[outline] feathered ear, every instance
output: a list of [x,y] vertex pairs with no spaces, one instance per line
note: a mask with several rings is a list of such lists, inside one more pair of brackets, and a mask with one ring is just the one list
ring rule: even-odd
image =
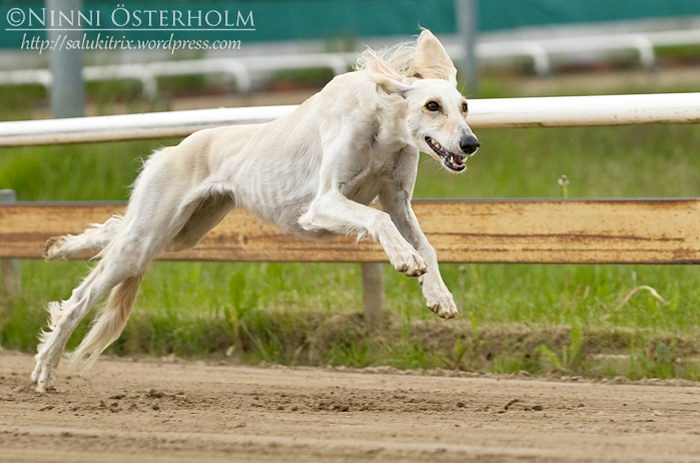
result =
[[398,81],[389,77],[379,74],[372,74],[368,77],[376,83],[378,88],[388,94],[397,94],[405,98],[405,95],[412,87],[405,85]]
[[426,78],[443,79],[448,81],[456,86],[457,82],[456,77],[457,71],[451,59],[443,46],[437,38],[427,29],[423,29],[417,40],[414,68],[416,73],[416,77]]

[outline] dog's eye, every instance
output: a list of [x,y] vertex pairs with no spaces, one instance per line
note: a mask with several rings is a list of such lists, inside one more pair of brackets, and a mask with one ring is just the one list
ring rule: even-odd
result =
[[440,105],[438,103],[434,101],[430,101],[424,106],[430,111],[436,111],[440,109]]
[[462,112],[467,113],[468,109],[468,106],[466,102],[462,104]]

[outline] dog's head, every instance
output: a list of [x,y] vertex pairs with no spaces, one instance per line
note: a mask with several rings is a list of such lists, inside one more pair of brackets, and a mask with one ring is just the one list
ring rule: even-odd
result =
[[404,98],[408,109],[406,113],[408,130],[416,147],[436,159],[450,172],[461,172],[465,170],[465,161],[467,157],[475,154],[480,145],[478,140],[467,123],[468,103],[457,89],[456,68],[439,40],[428,30],[423,30],[418,38],[412,65],[413,75],[406,78],[402,83],[388,77],[377,83],[388,93],[398,93]]

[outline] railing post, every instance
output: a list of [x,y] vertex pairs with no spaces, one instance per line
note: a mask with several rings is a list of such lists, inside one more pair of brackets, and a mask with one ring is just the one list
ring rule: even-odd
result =
[[[81,26],[64,29],[51,27],[47,29],[47,37],[55,47],[49,54],[49,61],[52,77],[52,83],[50,95],[51,109],[54,118],[60,118],[79,117],[84,115],[85,97],[85,92],[82,72],[83,66],[82,50],[77,47],[64,47],[67,41],[77,42],[81,41],[83,35]],[[62,13],[71,18],[78,15],[82,7],[82,0],[45,0],[45,6],[49,13],[58,17]]]
[[478,94],[479,82],[478,60],[476,53],[476,47],[478,32],[478,0],[456,0],[455,9],[457,16],[457,20],[459,37],[463,49],[464,67],[469,95],[474,96]]
[[373,331],[380,325],[383,318],[384,288],[384,279],[381,263],[361,263],[363,290],[363,298],[365,321],[369,330]]
[[[19,260],[15,259],[0,259],[0,266],[2,270],[3,284],[3,290],[5,295],[11,298],[18,297],[21,291],[20,266]],[[10,189],[0,190],[0,205],[7,204],[12,204],[16,202],[16,198],[15,191]]]

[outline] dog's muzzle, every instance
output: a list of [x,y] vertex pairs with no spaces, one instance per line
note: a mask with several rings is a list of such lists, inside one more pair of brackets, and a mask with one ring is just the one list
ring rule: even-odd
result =
[[447,168],[456,172],[461,172],[466,168],[464,155],[456,154],[451,152],[446,149],[438,142],[430,137],[426,136],[425,139],[426,143],[430,146],[433,151],[440,156]]

